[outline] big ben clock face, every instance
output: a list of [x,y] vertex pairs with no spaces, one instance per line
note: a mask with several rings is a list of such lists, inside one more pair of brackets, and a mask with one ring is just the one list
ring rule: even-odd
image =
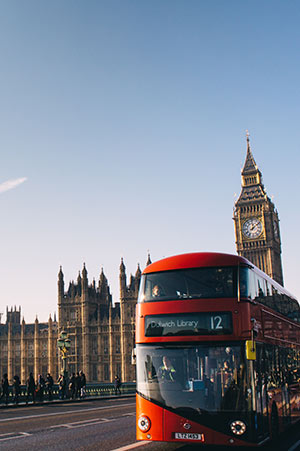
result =
[[246,238],[253,239],[258,237],[261,235],[263,228],[262,224],[260,220],[256,218],[251,218],[244,222],[242,229],[243,234]]

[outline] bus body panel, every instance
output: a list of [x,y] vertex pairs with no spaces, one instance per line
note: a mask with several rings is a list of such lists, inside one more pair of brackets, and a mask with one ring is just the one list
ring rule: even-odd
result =
[[[151,421],[151,429],[143,434],[137,426],[136,433],[137,440],[148,440],[155,441],[180,442],[194,444],[205,444],[207,443],[216,445],[239,446],[253,446],[253,443],[248,443],[231,436],[226,435],[219,432],[216,435],[216,431],[168,411],[145,399],[137,394],[136,398],[137,412],[140,412],[140,415],[146,415]],[[188,433],[193,434],[198,434],[202,436],[202,438],[198,440],[180,439],[175,439],[174,434],[177,433],[184,434]],[[188,424],[189,429],[186,428]],[[150,434],[151,438],[148,438]]]
[[[139,416],[145,415],[149,418],[151,422],[151,426],[150,430],[146,432],[141,432],[137,424],[136,429],[136,434],[137,440],[146,440],[163,441],[163,417],[164,409],[163,409],[155,404],[146,400],[137,394],[136,397],[136,412],[139,412]],[[146,437],[150,433],[151,438]]]

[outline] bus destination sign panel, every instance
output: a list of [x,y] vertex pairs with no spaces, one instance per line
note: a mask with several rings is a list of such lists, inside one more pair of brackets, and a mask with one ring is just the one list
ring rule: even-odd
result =
[[232,316],[231,312],[196,312],[194,313],[171,314],[155,315],[149,315],[145,316],[145,337],[152,337],[175,336],[210,335],[215,335],[232,334],[233,330],[232,325]]

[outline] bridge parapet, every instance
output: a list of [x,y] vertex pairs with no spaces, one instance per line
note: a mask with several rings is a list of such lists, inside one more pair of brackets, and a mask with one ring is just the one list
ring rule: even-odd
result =
[[[114,396],[119,397],[120,395],[115,395],[115,388],[113,383],[87,383],[85,391],[85,396],[79,396],[74,399],[86,399],[106,397]],[[126,395],[135,394],[136,388],[136,382],[123,382],[120,388],[121,396]],[[27,403],[27,387],[24,385],[20,385],[20,393],[18,397],[18,404],[22,404]],[[42,398],[38,391],[35,392],[35,401],[36,403],[44,401],[49,402],[49,394],[46,388],[43,390],[43,394]],[[51,400],[55,402],[60,400],[59,396],[60,394],[58,385],[54,384],[52,391],[52,398]],[[8,405],[16,404],[15,400],[15,396],[13,392],[13,388],[9,387]],[[66,389],[65,399],[72,401],[70,391]],[[3,396],[0,401],[0,406],[2,407],[6,405],[6,401]],[[31,395],[28,403],[31,404],[33,403]]]

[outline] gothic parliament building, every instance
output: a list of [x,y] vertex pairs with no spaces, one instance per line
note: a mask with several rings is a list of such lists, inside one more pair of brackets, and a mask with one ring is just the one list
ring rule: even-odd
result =
[[[21,309],[6,310],[6,324],[0,324],[0,375],[7,373],[10,381],[16,373],[19,377],[24,384],[31,371],[36,379],[39,373],[45,376],[49,371],[56,380],[61,370],[60,359],[57,347],[57,339],[62,330],[66,331],[71,341],[71,345],[68,357],[68,373],[83,370],[89,382],[98,381],[111,382],[117,373],[123,381],[135,381],[135,366],[130,362],[135,339],[135,307],[137,300],[141,274],[140,266],[127,284],[126,269],[122,258],[119,272],[120,288],[120,301],[113,304],[107,279],[102,269],[97,286],[95,281],[89,284],[87,271],[85,264],[75,283],[71,281],[66,289],[63,272],[61,267],[58,276],[58,320],[49,317],[48,323],[40,323],[37,318],[34,324],[26,324],[21,318]],[[234,221],[237,253],[245,257],[283,286],[283,278],[281,258],[281,244],[278,212],[267,194],[262,181],[262,175],[256,164],[250,147],[249,136],[247,134],[247,152],[242,174],[242,189],[234,209]],[[149,255],[147,265],[151,263]]]

